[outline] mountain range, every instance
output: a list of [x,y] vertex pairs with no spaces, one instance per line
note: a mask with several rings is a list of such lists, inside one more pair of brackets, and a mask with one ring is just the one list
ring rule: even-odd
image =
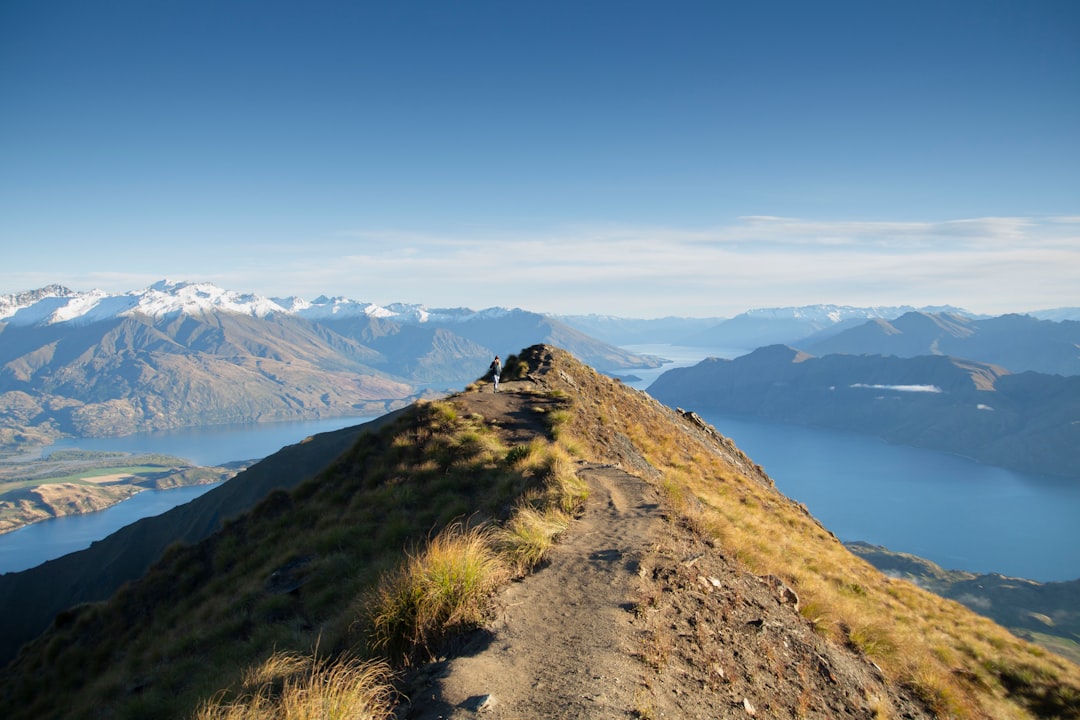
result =
[[494,355],[537,342],[555,342],[603,370],[613,372],[658,365],[660,360],[636,355],[594,339],[552,318],[518,309],[428,309],[419,305],[377,305],[324,296],[310,302],[295,297],[274,299],[222,289],[210,284],[161,281],[143,290],[117,295],[99,291],[77,292],[57,285],[0,298],[0,446],[47,441],[63,435],[96,436],[189,426],[302,418],[381,414],[422,395],[462,386],[483,374]]
[[775,344],[731,360],[710,358],[692,367],[670,369],[649,386],[648,393],[665,403],[693,410],[706,410],[877,435],[891,442],[961,454],[986,463],[1028,472],[1080,479],[1080,376],[1047,375],[1033,372],[1011,373],[997,365],[939,355],[908,357],[833,354],[818,357],[787,346]]
[[1015,372],[1027,370],[1070,375],[1080,373],[1080,308],[1063,308],[995,317],[979,316],[959,308],[895,306],[860,307],[825,305],[752,309],[728,319],[680,317],[637,319],[597,315],[563,315],[558,319],[590,335],[616,345],[670,344],[723,350],[728,354],[743,354],[760,347],[776,344],[790,345],[817,355],[834,353],[898,355],[945,354],[999,364]]
[[[804,508],[777,491],[770,478],[730,441],[692,414],[672,409],[546,345],[520,350],[518,372],[495,394],[483,382],[439,400],[413,403],[372,425],[311,438],[251,467],[182,510],[142,521],[127,542],[98,542],[76,560],[122,584],[104,600],[64,608],[41,634],[26,643],[0,676],[0,703],[9,718],[190,717],[294,717],[264,708],[312,700],[314,718],[358,684],[339,671],[361,665],[378,681],[379,708],[363,718],[653,717],[960,718],[1077,717],[1080,713],[1080,668],[956,604],[883,574],[853,555]],[[106,572],[170,536],[177,540],[127,582]],[[39,590],[0,594],[10,616],[49,595],[44,578]],[[51,587],[63,589],[69,578],[58,572]]]
[[1080,322],[1073,320],[1051,321],[1024,315],[1012,314],[989,318],[978,318],[950,313],[910,312],[891,320],[878,318],[824,337],[810,336],[794,345],[817,356],[832,354],[884,355],[910,358],[925,355],[942,355],[971,359],[1004,367],[1013,372],[1033,371],[1046,374],[1080,375]]
[[[47,443],[59,437],[121,435],[143,430],[302,418],[381,414],[418,398],[465,385],[483,375],[493,355],[540,342],[561,346],[603,372],[623,377],[636,368],[659,368],[662,358],[632,353],[615,345],[681,343],[757,348],[760,342],[783,338],[793,350],[757,350],[731,363],[715,362],[661,376],[649,390],[666,402],[876,434],[891,441],[960,453],[990,463],[1027,471],[1066,475],[1075,472],[1076,376],[1080,374],[1080,320],[1043,320],[1026,314],[983,318],[952,308],[814,306],[754,309],[731,319],[674,317],[646,320],[591,315],[555,318],[518,309],[427,308],[416,304],[378,305],[340,297],[274,298],[225,290],[208,283],[164,282],[124,294],[78,292],[58,285],[0,297],[0,449]],[[897,392],[882,387],[935,386],[936,393]],[[948,389],[933,378],[950,376]],[[1046,313],[1064,318],[1069,308]]]

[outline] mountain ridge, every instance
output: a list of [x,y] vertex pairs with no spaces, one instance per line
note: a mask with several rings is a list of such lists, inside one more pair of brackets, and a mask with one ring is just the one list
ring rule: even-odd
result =
[[1033,371],[1045,374],[1080,375],[1080,322],[1072,320],[1041,320],[1030,315],[1010,314],[989,318],[979,318],[950,313],[910,312],[890,320],[879,319],[823,337],[810,337],[794,344],[816,355],[837,354],[870,354],[912,357],[923,355],[944,355],[967,358],[1002,366],[1014,372]]
[[[279,489],[199,543],[173,547],[140,579],[125,586],[111,600],[62,612],[50,630],[26,646],[0,678],[0,701],[21,717],[91,718],[104,713],[183,718],[201,702],[244,702],[243,672],[282,650],[340,658],[391,647],[410,661],[398,717],[472,716],[481,705],[491,717],[608,717],[719,714],[815,717],[1074,717],[1080,710],[1080,668],[1010,636],[989,621],[902,581],[890,579],[851,555],[805,508],[779,494],[766,474],[717,430],[596,372],[556,348],[538,345],[519,354],[499,393],[482,381],[444,400],[411,405],[377,432],[363,434],[341,454],[326,453],[324,469],[289,492]],[[582,482],[596,494],[565,529],[566,541],[547,553],[537,572],[490,595],[490,610],[462,623],[452,635],[433,627],[418,635],[418,646],[381,642],[372,601],[397,598],[392,585],[464,521],[507,530],[525,509],[556,522],[559,503],[581,495]],[[523,665],[528,682],[478,684],[437,658],[483,658],[484,647]],[[560,593],[548,605],[507,593],[556,579],[566,569],[616,581],[590,586],[584,612]],[[638,519],[655,534],[590,532]],[[554,612],[535,635],[520,615],[541,617]],[[542,668],[557,668],[565,682],[547,683]],[[464,679],[465,701],[453,701],[454,679]]]
[[888,441],[960,454],[986,463],[1033,473],[1077,479],[1080,457],[1080,376],[1045,375],[1033,372],[1013,373],[994,365],[940,355],[923,355],[911,358],[838,354],[818,356],[777,344],[731,360],[710,358],[692,367],[667,370],[647,390],[663,402],[696,410],[711,409],[741,415],[876,435]]
[[0,446],[43,444],[67,435],[124,435],[139,431],[242,422],[381,414],[413,399],[464,385],[485,370],[494,355],[538,342],[557,342],[592,364],[609,371],[659,366],[659,359],[637,355],[592,338],[545,316],[516,309],[430,311],[420,306],[395,306],[391,309],[328,298],[289,313],[268,298],[220,289],[208,283],[171,283],[164,280],[143,291],[114,297],[97,291],[79,294],[58,286],[7,298],[0,333]]

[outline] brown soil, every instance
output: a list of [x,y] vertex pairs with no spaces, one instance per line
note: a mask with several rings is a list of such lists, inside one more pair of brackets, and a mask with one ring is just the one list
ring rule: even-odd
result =
[[[499,594],[491,624],[464,640],[453,653],[416,671],[409,679],[399,717],[417,720],[483,717],[501,720],[543,718],[932,718],[920,701],[886,682],[874,664],[852,650],[826,641],[798,611],[796,595],[778,579],[751,574],[717,548],[669,517],[655,485],[616,466],[581,463],[577,471],[587,480],[591,493],[584,512],[559,541],[543,568]],[[542,399],[525,383],[504,383],[498,395],[488,385],[459,399],[466,411],[484,415],[517,443],[542,431],[530,406]]]

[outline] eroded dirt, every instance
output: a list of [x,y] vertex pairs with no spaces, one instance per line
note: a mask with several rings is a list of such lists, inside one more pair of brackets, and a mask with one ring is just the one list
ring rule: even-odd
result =
[[[453,655],[423,667],[410,678],[398,717],[419,720],[484,717],[496,720],[554,718],[932,718],[919,701],[885,682],[876,666],[852,650],[826,641],[797,610],[798,597],[777,579],[750,574],[714,544],[697,536],[668,514],[655,484],[616,466],[582,462],[577,469],[591,487],[583,517],[575,521],[538,571],[506,588],[497,599],[491,625],[467,639]],[[503,391],[466,394],[465,407],[490,419],[519,441],[538,430],[528,405],[534,399],[527,384],[505,383]]]

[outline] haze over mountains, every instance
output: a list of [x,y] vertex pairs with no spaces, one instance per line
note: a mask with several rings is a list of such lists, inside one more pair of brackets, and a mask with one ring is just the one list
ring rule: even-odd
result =
[[1000,364],[1015,372],[1028,369],[1065,374],[1080,372],[1076,348],[1080,308],[1065,308],[984,318],[958,308],[897,306],[857,307],[826,305],[752,309],[729,319],[672,317],[646,320],[594,315],[559,316],[563,321],[595,337],[617,345],[661,343],[748,352],[767,345],[785,344],[819,355],[832,353],[897,355],[948,354]]
[[[35,572],[0,577],[0,595],[40,624],[31,631],[9,612],[3,624],[31,638],[0,677],[0,700],[13,717],[186,717],[209,698],[230,700],[243,691],[244,671],[280,651],[374,658],[396,663],[404,682],[398,717],[472,717],[474,705],[447,701],[442,679],[463,681],[470,701],[494,693],[498,717],[645,717],[661,707],[666,717],[733,716],[806,717],[1074,717],[1079,707],[1080,667],[1009,635],[1003,628],[911,585],[886,577],[854,557],[804,507],[780,494],[759,466],[710,426],[588,368],[560,349],[538,346],[520,351],[521,375],[496,394],[476,386],[437,402],[416,403],[373,424],[310,439],[266,459],[191,505],[131,529],[148,543],[195,530],[103,602],[91,602],[60,612],[46,630],[35,597],[51,601],[57,580]],[[577,517],[553,532],[565,535],[536,573],[482,598],[496,604],[475,619],[455,619],[404,646],[379,644],[377,602],[396,570],[423,554],[409,550],[469,519],[499,529],[512,527],[518,514],[568,503],[557,487],[576,489]],[[119,567],[137,542],[100,542],[83,554],[86,567]],[[496,662],[476,680],[452,660],[485,655]],[[580,579],[572,589],[563,580],[549,595],[520,595],[550,577]]]
[[[643,320],[602,316],[551,317],[518,309],[430,309],[418,304],[379,305],[342,298],[269,298],[222,289],[211,284],[161,281],[143,290],[117,295],[99,291],[77,292],[58,285],[0,297],[0,446],[47,442],[60,436],[123,435],[141,430],[298,418],[381,414],[419,396],[465,385],[484,373],[492,356],[540,342],[561,346],[602,372],[615,375],[660,366],[661,358],[633,354],[616,345],[664,343],[729,348],[746,354],[734,361],[710,362],[662,375],[649,390],[667,403],[875,434],[895,442],[961,453],[986,462],[1035,473],[1075,474],[1080,423],[1080,320],[1042,320],[1028,314],[981,318],[954,308],[812,306],[750,310],[731,319],[679,317]],[[933,388],[933,392],[896,391],[898,386]],[[1074,313],[1068,308],[1045,313],[1061,318]],[[783,343],[792,349],[748,351]]]
[[518,309],[428,309],[419,305],[380,306],[339,298],[273,299],[225,290],[206,283],[173,283],[164,280],[144,290],[114,296],[100,291],[78,292],[57,285],[0,298],[0,444],[47,441],[60,435],[122,435],[138,431],[199,425],[382,413],[426,392],[460,386],[483,374],[492,358],[540,340],[559,344],[607,372],[659,365],[659,360],[641,357],[593,339],[552,318]]
[[1050,374],[1080,375],[1080,322],[1073,320],[1049,321],[1026,315],[1013,314],[990,318],[975,318],[952,313],[910,312],[892,320],[876,319],[825,337],[811,336],[798,343],[798,347],[816,355],[839,354],[889,355],[908,358],[926,355],[941,355],[973,359],[1001,366],[1014,372],[1031,371]]

